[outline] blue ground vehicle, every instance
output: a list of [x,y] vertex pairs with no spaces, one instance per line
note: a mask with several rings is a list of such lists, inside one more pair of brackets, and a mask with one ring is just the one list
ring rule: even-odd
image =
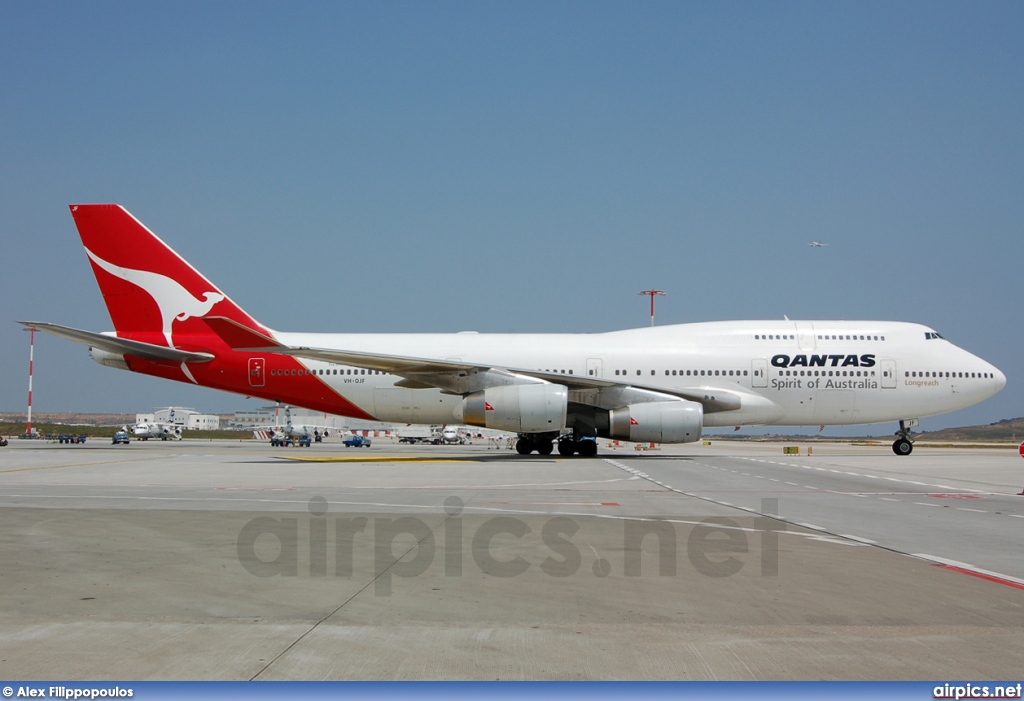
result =
[[128,445],[130,441],[128,433],[125,431],[117,431],[112,438],[112,444],[123,444]]
[[360,435],[354,435],[344,440],[343,443],[346,447],[370,447],[372,443],[370,439]]

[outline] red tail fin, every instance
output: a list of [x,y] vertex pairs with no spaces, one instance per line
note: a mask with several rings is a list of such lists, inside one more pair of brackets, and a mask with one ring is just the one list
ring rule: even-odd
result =
[[115,328],[119,336],[148,337],[149,341],[174,347],[174,333],[208,333],[210,329],[200,320],[207,315],[225,317],[269,337],[270,331],[258,323],[121,206],[112,204],[71,205],[70,208]]

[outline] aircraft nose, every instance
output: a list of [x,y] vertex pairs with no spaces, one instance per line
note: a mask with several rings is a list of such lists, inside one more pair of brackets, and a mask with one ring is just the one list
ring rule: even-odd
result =
[[999,370],[993,366],[993,373],[995,385],[995,392],[999,392],[1005,387],[1006,383],[1006,376]]

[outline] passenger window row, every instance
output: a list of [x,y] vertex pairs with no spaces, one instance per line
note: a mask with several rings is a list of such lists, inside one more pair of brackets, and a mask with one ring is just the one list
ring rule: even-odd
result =
[[911,378],[964,378],[987,379],[993,379],[993,373],[966,372],[920,371],[905,371],[905,377]]
[[877,335],[859,335],[855,334],[851,335],[833,335],[825,334],[816,336],[818,340],[829,340],[878,341],[885,341],[885,337]]
[[[824,334],[817,334],[817,340],[822,341],[834,340],[858,341],[885,341],[885,337],[878,335],[866,335],[850,334],[846,335],[840,334],[836,335]],[[755,340],[796,340],[796,336],[789,334],[755,334]]]
[[[666,369],[663,373],[667,376],[747,376],[749,371],[743,370],[670,370]],[[615,370],[613,374],[623,376],[628,375],[628,370]],[[650,370],[651,376],[656,375],[656,370]],[[642,370],[636,370],[636,375],[642,375]]]
[[317,370],[293,369],[272,369],[269,373],[273,376],[317,375],[321,376],[326,375],[382,375],[387,374],[382,371],[362,369],[357,368],[353,369],[321,369]]

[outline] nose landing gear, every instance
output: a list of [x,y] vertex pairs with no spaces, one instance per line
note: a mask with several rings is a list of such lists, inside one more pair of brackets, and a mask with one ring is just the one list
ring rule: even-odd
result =
[[895,434],[899,438],[893,443],[892,447],[894,454],[903,456],[911,454],[913,447],[913,440],[911,436],[911,428],[919,423],[917,419],[900,420],[900,428]]

